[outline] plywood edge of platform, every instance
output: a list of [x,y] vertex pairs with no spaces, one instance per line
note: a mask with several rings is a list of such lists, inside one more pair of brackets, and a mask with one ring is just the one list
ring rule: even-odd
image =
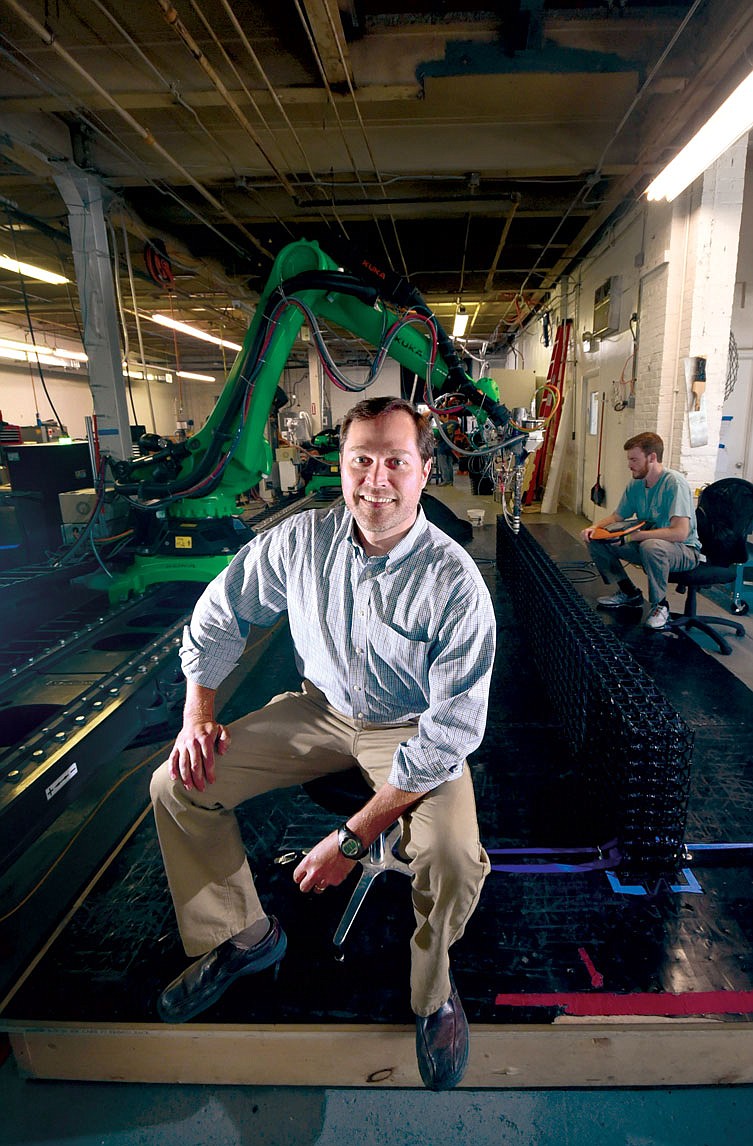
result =
[[[295,1025],[170,1027],[152,1024],[35,1024],[7,1020],[4,1024],[21,1074],[34,1078],[155,1083],[346,1087],[420,1087],[415,1057],[414,1026],[360,1025]],[[681,1022],[605,1023],[519,1026],[475,1025],[471,1027],[471,1055],[463,1086],[477,1088],[523,1088],[727,1085],[753,1084],[753,1023]]]

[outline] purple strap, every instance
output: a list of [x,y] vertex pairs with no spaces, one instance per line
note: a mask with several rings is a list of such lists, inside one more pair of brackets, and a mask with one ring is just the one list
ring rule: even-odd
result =
[[495,872],[508,873],[533,873],[550,874],[573,873],[602,870],[619,865],[621,858],[616,839],[607,843],[596,847],[570,848],[513,848],[487,849],[489,856],[518,856],[522,857],[567,856],[581,855],[593,857],[582,862],[572,863],[554,862],[527,862],[492,864],[491,870]]

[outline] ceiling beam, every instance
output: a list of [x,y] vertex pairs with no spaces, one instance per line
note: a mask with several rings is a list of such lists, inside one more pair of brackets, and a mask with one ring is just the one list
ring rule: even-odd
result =
[[329,86],[336,89],[342,89],[353,84],[353,73],[339,10],[332,0],[302,0],[302,5],[315,46],[323,73]]
[[[180,104],[172,93],[161,91],[123,91],[118,93],[118,104],[129,110],[169,110],[183,105],[197,110],[224,106],[227,100],[217,89],[211,89],[181,92]],[[359,105],[415,101],[420,90],[419,85],[383,84],[360,88],[358,92]],[[283,106],[292,107],[302,105],[321,106],[329,103],[327,92],[323,89],[307,87],[280,87],[275,94]],[[52,113],[70,111],[71,99],[49,95],[42,95],[34,99],[34,110]],[[2,99],[3,114],[29,112],[29,97],[12,98]],[[276,105],[268,91],[256,87],[253,91],[253,99],[262,110],[269,111]],[[110,108],[110,101],[93,92],[86,95],[86,105],[88,109],[99,111]],[[228,87],[227,91],[235,102],[241,107],[250,105],[249,93],[236,87]],[[351,103],[351,95],[333,91],[335,101],[347,106]]]

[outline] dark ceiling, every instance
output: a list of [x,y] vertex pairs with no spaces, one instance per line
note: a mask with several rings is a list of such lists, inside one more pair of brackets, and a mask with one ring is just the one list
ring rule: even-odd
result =
[[[294,238],[314,239],[339,258],[343,242],[411,279],[447,326],[460,299],[473,317],[469,333],[477,344],[497,345],[508,337],[605,230],[639,197],[649,180],[750,68],[753,9],[748,0],[689,0],[672,6],[647,0],[603,3],[527,0],[453,6],[429,0],[247,0],[12,0],[10,0],[0,2],[0,253],[73,274],[66,208],[55,181],[63,173],[85,171],[105,192],[129,345],[136,338],[134,312],[165,311],[239,341],[276,252]],[[82,321],[75,286],[44,286],[0,269],[0,317],[26,332],[29,310],[40,340],[76,335]],[[175,278],[170,290],[149,279],[144,248],[155,241],[168,253]],[[146,321],[142,334],[150,360],[172,362],[174,336]],[[181,352],[199,367],[217,359],[217,350],[197,343]]]

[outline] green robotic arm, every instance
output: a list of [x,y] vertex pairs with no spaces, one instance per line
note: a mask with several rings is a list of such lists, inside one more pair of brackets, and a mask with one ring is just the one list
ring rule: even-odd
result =
[[485,413],[502,427],[510,420],[506,408],[476,388],[463,369],[452,344],[419,295],[402,280],[396,280],[392,290],[401,297],[385,300],[387,285],[378,286],[342,269],[314,243],[302,241],[286,246],[276,260],[242,347],[230,372],[224,390],[206,424],[192,438],[150,458],[121,464],[116,471],[116,491],[143,502],[167,506],[171,515],[192,518],[220,517],[235,513],[235,496],[255,485],[271,467],[271,451],[264,432],[275,401],[279,381],[300,328],[307,320],[320,318],[355,335],[415,372],[438,394],[449,388],[465,397],[468,404]]
[[[277,257],[250,326],[218,402],[204,426],[187,442],[171,444],[149,458],[112,462],[116,492],[128,498],[138,516],[150,515],[163,523],[155,545],[142,544],[136,563],[138,575],[128,570],[126,591],[109,585],[111,596],[142,588],[145,580],[211,579],[244,539],[232,530],[237,495],[253,487],[272,467],[271,449],[265,435],[268,419],[280,397],[278,384],[302,325],[307,322],[332,382],[357,394],[374,380],[387,354],[424,380],[426,401],[432,408],[434,395],[452,394],[482,422],[490,419],[498,439],[508,447],[523,437],[510,424],[510,412],[499,402],[494,385],[474,384],[463,368],[452,342],[416,290],[403,279],[363,262],[355,273],[342,268],[313,242],[299,241],[286,246]],[[377,349],[369,377],[363,386],[349,385],[330,358],[319,330],[319,319],[363,340]],[[199,541],[201,534],[215,538],[203,546]],[[201,559],[195,570],[188,562]]]

